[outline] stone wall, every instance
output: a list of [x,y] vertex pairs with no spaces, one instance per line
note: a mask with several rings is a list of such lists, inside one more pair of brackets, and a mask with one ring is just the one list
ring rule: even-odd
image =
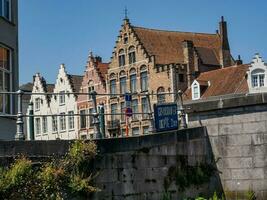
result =
[[[192,129],[186,129],[176,132],[166,132],[158,134],[148,135],[137,137],[119,138],[96,140],[99,152],[94,162],[94,168],[99,174],[96,180],[96,184],[102,191],[96,194],[90,199],[100,199],[104,200],[113,199],[154,199],[152,200],[162,199],[165,189],[167,188],[173,199],[182,199],[185,197],[194,197],[200,194],[210,196],[216,190],[221,192],[221,183],[217,172],[211,175],[206,183],[196,186],[192,186],[183,191],[179,190],[175,184],[175,180],[169,183],[168,187],[163,187],[171,168],[180,167],[182,158],[184,163],[187,163],[189,167],[196,166],[197,163],[203,163],[216,166],[213,159],[205,128],[194,128]],[[12,141],[8,142],[0,141],[0,156],[2,165],[6,165],[14,155],[21,154],[25,154],[34,160],[41,160],[51,156],[57,156],[64,155],[69,146],[70,141]]]
[[241,197],[249,190],[254,190],[257,194],[257,199],[267,199],[267,114],[266,94],[256,94],[252,95],[223,99],[223,98],[211,100],[211,101],[190,103],[186,104],[188,111],[189,127],[200,126],[207,126],[207,131],[214,155],[215,159],[218,159],[217,166],[222,173],[220,175],[224,191],[228,194],[229,199],[235,199],[237,195]]

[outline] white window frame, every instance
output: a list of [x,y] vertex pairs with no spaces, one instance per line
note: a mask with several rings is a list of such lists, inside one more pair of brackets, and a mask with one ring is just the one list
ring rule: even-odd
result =
[[[132,136],[136,136],[140,135],[140,128],[138,127],[133,127],[132,130]],[[137,131],[138,130],[139,131],[138,134],[134,134],[136,130]]]
[[[110,92],[112,96],[115,96],[117,88],[116,85],[116,79],[111,79],[110,82]],[[114,83],[114,84],[111,83],[115,82]],[[115,88],[112,87],[113,85],[114,87]]]
[[62,113],[60,113],[59,122],[60,120],[60,131],[66,131],[66,117],[64,112]]
[[35,102],[34,105],[35,109],[33,110],[38,111],[40,111],[41,99],[42,98],[39,97],[35,98]]
[[[264,87],[265,85],[265,74],[264,72],[261,72],[257,73],[252,73],[251,78],[251,84],[253,88],[257,88]],[[261,85],[261,78],[263,75],[263,85]]]
[[68,128],[69,130],[73,130],[75,128],[74,125],[74,111],[68,111],[68,116],[69,114],[68,119]]
[[41,118],[35,118],[35,131],[36,135],[40,135],[41,133]]
[[[122,76],[121,78],[120,76],[120,92],[121,94],[125,94],[127,90],[127,77],[126,76]],[[122,81],[123,80],[125,81]]]
[[47,132],[47,118],[48,117],[44,116],[42,118],[42,130],[43,134],[46,134]]
[[[141,92],[142,92],[148,91],[148,71],[142,71],[140,74],[140,84]],[[146,76],[142,76],[144,74],[146,74]],[[143,78],[145,77],[145,79]],[[143,81],[145,80],[145,82]]]
[[[83,114],[81,115],[80,116],[80,127],[78,128],[82,129],[86,129],[87,126],[86,119],[87,121],[86,116],[86,110],[80,110],[80,114]],[[84,119],[85,123],[83,128],[82,126],[82,123],[81,123]]]
[[58,132],[58,127],[57,116],[52,116],[52,131],[53,133]]
[[[138,113],[139,111],[138,99],[133,99],[131,103],[132,111],[134,113]],[[139,114],[132,114],[132,120],[138,120],[139,116]],[[136,102],[136,104],[132,103],[135,102]]]
[[200,87],[198,82],[196,81],[194,81],[191,86],[192,94],[192,100],[196,100],[200,99]]
[[59,105],[65,105],[65,91],[60,91],[59,94],[60,92],[59,99]]

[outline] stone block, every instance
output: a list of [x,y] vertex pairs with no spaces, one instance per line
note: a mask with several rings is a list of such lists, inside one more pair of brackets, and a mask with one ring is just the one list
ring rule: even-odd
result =
[[243,123],[241,122],[245,123],[250,122],[260,121],[262,120],[262,116],[260,112],[256,113],[255,112],[253,113],[247,113],[237,114],[233,115],[233,123]]
[[223,158],[223,162],[224,162],[223,164],[224,168],[237,169],[252,168],[252,157],[237,157],[235,158]]
[[243,132],[242,128],[242,124],[240,123],[238,124],[223,124],[219,125],[219,135],[226,135],[239,134]]
[[221,173],[220,175],[223,180],[227,180],[232,179],[232,174],[230,169],[223,169],[222,168]]
[[207,128],[207,134],[210,136],[218,136],[219,131],[219,127],[216,123],[215,125],[208,125]]
[[223,187],[225,191],[245,191],[249,190],[252,186],[252,181],[248,180],[225,180],[227,181],[223,181]]
[[232,179],[236,180],[249,179],[251,178],[251,173],[252,169],[233,169],[231,170],[232,178]]
[[262,179],[264,180],[252,180],[252,189],[255,191],[263,190],[267,190],[267,180],[265,179],[266,180]]
[[252,155],[253,151],[252,147],[250,146],[252,145],[243,145],[241,146],[226,146],[224,150],[224,156],[227,157],[243,157],[241,156],[247,157]]
[[252,134],[252,143],[253,145],[257,145],[264,144],[264,134],[262,133],[258,133],[260,134]]
[[228,146],[235,145],[250,145],[251,143],[251,135],[249,134],[240,134],[238,135],[228,135],[227,138],[227,146],[230,145]]
[[[251,172],[251,179],[264,179],[264,168],[253,168]],[[266,187],[265,189],[267,189]]]
[[266,151],[266,145],[264,144],[262,145],[255,145],[253,146],[254,150],[254,154],[255,156],[258,155],[265,155]]
[[265,121],[261,121],[257,122],[253,122],[243,123],[243,133],[261,133],[266,131],[266,126]]
[[225,116],[217,118],[219,119],[218,123],[219,121],[219,124],[233,124],[233,116],[231,115],[227,116]]
[[267,166],[267,162],[265,161],[266,157],[265,159],[266,156],[264,155],[257,155],[253,157],[253,167],[257,168],[260,167],[266,167]]

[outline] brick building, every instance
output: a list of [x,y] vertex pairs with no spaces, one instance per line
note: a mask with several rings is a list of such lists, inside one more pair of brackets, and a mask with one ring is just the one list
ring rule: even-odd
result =
[[[231,55],[230,50],[227,33],[227,25],[222,16],[219,26],[220,31],[214,34],[200,33],[183,32],[159,30],[133,26],[130,24],[129,19],[125,19],[119,34],[112,56],[107,76],[107,92],[115,95],[108,96],[108,112],[113,113],[124,113],[125,107],[124,96],[115,94],[123,94],[128,90],[133,94],[131,104],[133,113],[148,112],[148,102],[146,98],[142,93],[148,92],[155,95],[149,96],[151,104],[176,101],[176,94],[159,95],[163,92],[177,93],[179,89],[184,91],[191,86],[193,81],[200,73],[230,66],[234,64],[234,60]],[[148,133],[149,122],[147,114],[136,114],[131,117],[130,122],[130,135],[144,134]],[[107,128],[112,136],[125,134],[125,119],[124,115],[119,116],[111,115],[108,119]]]
[[[91,52],[88,60],[86,69],[83,78],[80,90],[81,93],[89,93],[93,90],[100,94],[106,94],[106,82],[105,77],[107,73],[108,67],[108,63],[103,63],[101,57],[97,56],[94,56],[92,52]],[[93,125],[93,117],[81,115],[79,119],[79,134],[80,138],[95,138],[94,130]],[[89,95],[79,95],[77,100],[78,112],[81,114],[88,114],[93,113],[93,106],[92,97]],[[103,96],[97,95],[96,100],[98,105],[102,104],[106,105],[107,101],[107,96]]]

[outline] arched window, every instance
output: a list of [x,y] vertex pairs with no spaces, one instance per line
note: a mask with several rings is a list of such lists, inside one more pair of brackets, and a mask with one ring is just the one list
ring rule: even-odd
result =
[[119,51],[118,62],[119,60],[119,65],[120,67],[125,65],[125,54],[123,49],[120,49]]
[[135,51],[135,47],[133,46],[132,45],[129,49],[129,54],[128,52],[129,60],[129,64],[135,63],[136,61]]
[[262,87],[264,87],[265,83],[265,73],[263,69],[256,69],[252,71],[251,76],[251,83],[253,88]]
[[141,70],[140,77],[140,82],[141,88],[141,92],[147,91],[148,89],[148,74],[147,70],[146,72],[147,68],[144,64],[142,67],[141,65],[140,72]]
[[165,91],[163,87],[159,87],[157,91],[157,102],[160,103],[165,103],[165,94],[161,94],[165,92]]
[[137,77],[136,76],[136,72],[135,68],[131,68],[133,69],[130,69],[130,89],[131,93],[136,93],[137,91],[136,83]]
[[195,100],[200,99],[200,91],[199,84],[196,82],[192,84],[192,99]]
[[88,83],[88,91],[87,89],[88,93],[88,97],[90,101],[92,98],[93,97],[89,94],[93,91],[94,91],[94,84],[92,80],[91,79]]

